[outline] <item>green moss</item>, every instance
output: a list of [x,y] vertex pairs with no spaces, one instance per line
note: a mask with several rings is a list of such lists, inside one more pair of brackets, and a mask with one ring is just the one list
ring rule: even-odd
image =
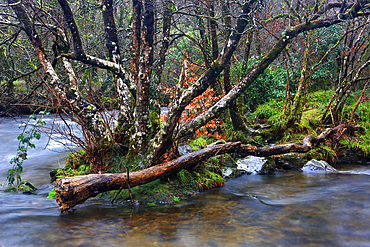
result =
[[[134,200],[139,202],[139,204],[156,203],[154,204],[163,203],[174,203],[174,197],[182,197],[177,192],[172,189],[169,182],[162,179],[158,179],[154,181],[143,185],[142,185],[131,188],[132,195]],[[118,202],[130,202],[130,197],[129,192],[126,188],[125,190],[123,190],[117,195],[116,200]],[[111,191],[100,194],[100,197],[105,199],[112,200],[116,195],[119,191]]]
[[32,183],[26,180],[22,180],[19,184],[18,186],[8,187],[10,188],[5,189],[5,192],[21,192],[27,194],[35,194],[35,193],[37,189]]
[[155,110],[151,111],[149,116],[150,134],[150,139],[152,139],[157,133],[160,129],[161,127],[161,120],[159,115]]
[[317,126],[318,125],[320,125],[321,117],[324,111],[320,109],[315,108],[315,109],[308,110],[303,112],[302,115],[301,121],[301,125],[307,128],[307,129],[311,129],[311,123],[312,123]]

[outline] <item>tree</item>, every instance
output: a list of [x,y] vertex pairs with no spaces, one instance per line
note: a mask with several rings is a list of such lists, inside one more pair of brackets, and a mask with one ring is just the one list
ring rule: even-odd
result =
[[[82,127],[84,139],[80,141],[99,171],[104,170],[104,155],[118,143],[128,146],[130,155],[140,154],[148,167],[157,164],[177,141],[193,133],[226,110],[263,73],[298,36],[310,31],[328,27],[369,15],[369,1],[365,0],[334,2],[303,1],[280,3],[276,3],[277,16],[268,16],[269,11],[260,1],[252,0],[235,4],[229,9],[224,3],[223,14],[227,31],[223,44],[217,36],[217,16],[213,1],[198,1],[198,5],[187,5],[183,2],[164,1],[161,8],[161,18],[156,18],[156,2],[152,0],[132,0],[133,11],[127,22],[132,24],[130,51],[121,52],[119,31],[116,26],[117,18],[117,8],[113,0],[103,0],[98,4],[91,2],[89,7],[101,15],[104,23],[99,23],[105,34],[106,51],[95,55],[90,54],[91,49],[87,49],[84,37],[88,37],[90,30],[83,30],[78,20],[85,16],[75,14],[80,1],[70,2],[63,0],[44,2],[21,2],[14,0],[8,0],[6,4],[1,5],[9,19],[0,24],[6,27],[15,27],[21,30],[31,44],[28,48],[38,60],[36,69],[41,66],[46,77],[45,84],[54,107],[58,112],[62,112]],[[153,82],[164,83],[164,68],[170,47],[180,38],[186,39],[194,45],[190,49],[200,49],[204,62],[204,72],[188,87],[178,82],[165,120],[158,132],[150,129],[151,112],[158,111],[155,107],[151,109],[151,90]],[[225,75],[241,40],[245,33],[249,33],[256,28],[255,49],[259,56],[266,53],[248,74],[212,106],[195,118],[180,124],[181,117],[185,109],[194,99],[202,94],[210,87],[215,87],[215,82],[226,67]],[[118,124],[115,130],[105,118],[104,113],[91,92],[91,85],[86,89],[81,85],[76,68],[88,66],[108,71],[114,79],[119,109]],[[271,35],[267,46],[261,47],[257,41],[262,40],[264,28]],[[160,42],[156,42],[156,34],[158,22],[162,24],[162,33]],[[269,25],[275,28],[276,20],[289,20],[285,27],[282,22],[276,30],[268,30]],[[54,44],[57,50],[50,52],[50,36],[54,36]],[[61,61],[61,66],[51,61],[50,54]],[[14,34],[10,34],[1,43],[6,43]],[[230,26],[229,16],[238,16],[231,21],[234,25]],[[124,55],[130,52],[129,60]],[[186,76],[185,65],[182,75]],[[190,23],[196,23],[193,29]],[[176,30],[172,34],[171,27]],[[89,92],[85,96],[83,90]],[[162,44],[159,49],[156,44]]]

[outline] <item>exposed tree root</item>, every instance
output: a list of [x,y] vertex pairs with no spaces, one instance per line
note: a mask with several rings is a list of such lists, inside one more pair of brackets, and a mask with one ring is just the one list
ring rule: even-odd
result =
[[148,183],[157,179],[178,171],[184,168],[193,166],[214,156],[227,153],[240,153],[246,155],[251,155],[263,157],[293,152],[304,153],[312,150],[312,144],[323,142],[337,134],[346,132],[348,135],[360,127],[346,124],[342,124],[334,128],[329,128],[324,131],[317,137],[308,136],[303,139],[303,144],[298,144],[292,143],[260,148],[254,146],[241,144],[241,142],[228,143],[215,145],[182,156],[177,159],[141,170],[130,173],[129,181],[127,181],[127,173],[105,174],[93,174],[81,176],[62,178],[58,181],[56,190],[56,199],[61,213],[65,213],[76,205],[84,202],[89,198],[93,197],[100,193],[113,190],[117,190],[123,188],[132,187]]

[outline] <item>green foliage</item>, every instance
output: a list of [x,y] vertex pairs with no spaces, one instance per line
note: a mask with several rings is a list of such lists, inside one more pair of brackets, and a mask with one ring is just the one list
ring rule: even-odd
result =
[[[154,205],[158,203],[174,203],[174,197],[176,196],[179,198],[180,195],[174,190],[172,185],[168,180],[160,179],[155,180],[155,181],[142,185],[131,188],[133,199],[139,201],[139,203],[144,203],[148,205]],[[126,189],[120,192],[116,197],[116,201],[130,201],[129,191]],[[105,198],[110,200],[115,197],[118,191],[110,191],[100,195],[100,197]]]
[[[270,66],[265,70],[263,74],[258,77],[249,87],[243,95],[244,102],[244,106],[247,110],[251,111],[255,110],[258,106],[273,99],[283,99],[285,96],[285,92],[287,79],[286,68],[279,66]],[[242,79],[244,79],[239,77],[245,72],[242,71],[243,65],[242,63],[238,63],[231,68],[231,80],[234,82],[238,82]],[[249,72],[259,61],[262,58],[253,56],[249,59],[246,72]],[[294,83],[291,79],[291,84],[290,86],[292,94],[295,88]]]
[[82,175],[85,175],[89,173],[91,168],[91,165],[88,160],[86,152],[82,149],[83,150],[76,151],[68,154],[65,158],[66,165],[63,169],[58,169],[57,173],[57,177],[59,178],[64,177],[70,177]]
[[49,113],[40,112],[40,117],[34,114],[30,115],[28,121],[17,126],[21,129],[23,129],[21,134],[18,135],[17,139],[19,142],[17,149],[17,155],[10,160],[10,164],[13,166],[10,170],[9,168],[7,178],[8,185],[12,185],[17,179],[18,184],[21,180],[21,174],[23,170],[23,162],[27,159],[28,151],[27,153],[28,148],[35,148],[35,144],[31,141],[36,140],[40,140],[41,136],[39,128],[45,125],[45,122],[41,119],[44,114],[48,115]]
[[258,105],[257,109],[251,114],[250,113],[247,117],[247,122],[250,124],[255,124],[257,120],[261,120],[262,122],[267,121],[267,123],[271,124],[275,124],[281,121],[284,117],[284,102],[280,100],[276,99],[272,99],[261,105]]
[[21,192],[27,194],[34,194],[36,192],[37,188],[30,182],[26,180],[21,180],[17,186],[12,186],[5,189],[5,192]]
[[192,145],[193,151],[197,151],[198,149],[198,147],[203,148],[207,146],[208,145],[207,140],[206,138],[202,137],[198,137],[198,138],[194,140],[190,143],[191,147]]
[[55,189],[52,189],[52,191],[48,193],[48,195],[47,199],[55,199],[56,194]]
[[[326,89],[332,82],[337,80],[340,68],[337,62],[338,53],[343,52],[343,43],[340,43],[326,58],[321,65],[314,70],[309,81],[309,85],[310,91],[324,89]],[[314,64],[318,63],[327,51],[337,43],[343,33],[343,26],[339,25],[334,25],[329,27],[315,30],[311,35],[310,50],[309,60],[310,58],[310,64]],[[291,51],[292,65],[297,69],[295,70],[300,71],[301,61],[304,54],[307,35],[301,34],[292,42]]]
[[[367,123],[370,123],[370,100],[368,101],[366,101],[358,105],[358,108],[356,109],[354,117],[355,117],[355,120]],[[370,95],[370,90],[368,90],[367,94],[364,95]]]

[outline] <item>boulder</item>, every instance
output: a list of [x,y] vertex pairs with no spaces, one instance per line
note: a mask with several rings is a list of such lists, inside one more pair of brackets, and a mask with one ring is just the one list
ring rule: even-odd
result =
[[313,159],[309,161],[303,166],[302,171],[307,172],[336,172],[337,170],[327,163],[328,162],[322,160],[318,161],[318,160]]
[[237,161],[237,169],[241,171],[242,173],[253,174],[272,174],[275,172],[275,168],[276,168],[274,160],[262,157],[251,156],[247,156],[249,157]]

